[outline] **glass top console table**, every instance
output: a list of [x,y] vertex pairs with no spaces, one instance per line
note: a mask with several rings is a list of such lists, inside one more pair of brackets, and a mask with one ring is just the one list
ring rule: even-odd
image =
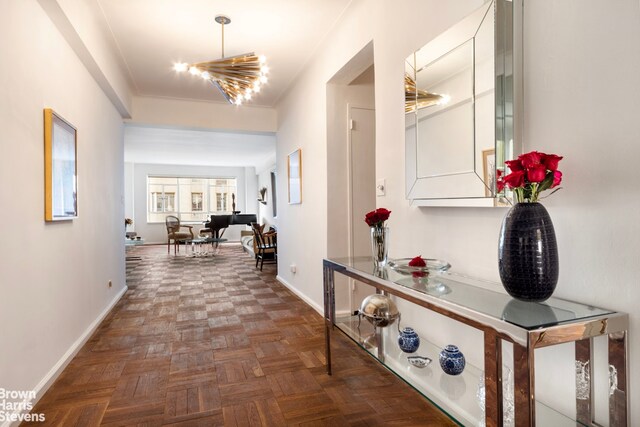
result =
[[[449,394],[456,391],[455,377],[449,377],[432,365],[433,377],[439,376],[441,381],[425,379],[416,368],[407,365],[394,341],[397,335],[391,328],[373,328],[365,321],[360,322],[357,316],[336,316],[335,303],[335,272],[375,287],[378,292],[394,296],[461,322],[484,332],[484,369],[469,366],[462,374],[479,380],[484,375],[485,415],[486,426],[503,426],[502,340],[513,343],[513,413],[516,426],[553,425],[594,425],[593,376],[591,358],[593,350],[593,337],[608,336],[608,360],[610,373],[609,426],[628,426],[627,359],[627,340],[628,318],[626,314],[551,297],[543,303],[529,303],[516,300],[507,295],[486,288],[486,282],[450,273],[437,274],[418,280],[389,269],[375,270],[371,257],[327,259],[323,259],[324,305],[327,371],[331,375],[331,333],[335,326],[406,382],[462,424],[473,424],[481,414],[472,414],[474,405],[456,404]],[[587,369],[588,384],[578,384],[586,393],[577,393],[576,404],[577,419],[573,421],[535,400],[535,349],[575,341],[576,365]],[[424,345],[434,347],[432,353],[439,350],[429,343]]]

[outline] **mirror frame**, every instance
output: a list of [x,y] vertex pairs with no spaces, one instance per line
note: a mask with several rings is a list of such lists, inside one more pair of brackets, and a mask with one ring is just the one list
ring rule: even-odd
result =
[[[490,14],[493,8],[494,24],[494,38],[495,102],[493,115],[495,128],[494,153],[498,153],[493,171],[494,177],[497,169],[504,171],[504,161],[522,154],[522,115],[521,111],[522,87],[522,0],[491,0],[457,23],[453,27],[466,20],[482,10]],[[413,206],[509,206],[509,194],[496,194],[495,181],[488,185],[484,184],[485,176],[478,175],[477,156],[474,152],[474,170],[469,172],[451,174],[444,177],[419,177],[417,152],[418,132],[417,126],[413,134],[405,132],[405,164],[406,196]],[[413,111],[409,111],[410,102],[417,101],[418,92],[409,90],[405,80],[405,129],[417,124],[417,108]],[[466,174],[468,179],[479,179],[486,190],[484,195],[470,196],[464,193],[465,180],[460,178]],[[450,179],[453,187],[462,189],[460,193],[443,195],[436,192],[429,192],[429,188],[436,188],[443,178]],[[405,70],[412,70],[414,82],[416,78],[416,54],[414,51],[405,63]],[[449,30],[447,30],[421,48],[426,48]],[[513,120],[511,126],[505,125],[509,119]],[[460,45],[450,46],[449,52]],[[474,123],[474,148],[475,146],[475,121]],[[474,111],[476,93],[474,87]],[[469,178],[472,173],[475,177]]]

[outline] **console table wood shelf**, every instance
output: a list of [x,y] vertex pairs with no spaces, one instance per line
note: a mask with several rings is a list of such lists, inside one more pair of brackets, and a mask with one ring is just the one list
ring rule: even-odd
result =
[[[628,318],[626,314],[550,297],[545,303],[525,303],[486,288],[481,281],[450,273],[434,275],[425,280],[415,280],[389,269],[375,270],[371,258],[367,257],[323,259],[324,281],[324,306],[327,370],[331,375],[331,334],[334,327],[339,329],[406,382],[448,414],[451,418],[464,425],[477,424],[483,414],[475,401],[476,387],[461,394],[456,388],[467,383],[477,384],[483,374],[485,387],[485,426],[503,426],[502,341],[513,343],[513,391],[514,417],[516,426],[553,425],[594,425],[593,376],[591,360],[594,337],[608,336],[608,364],[615,382],[610,383],[609,410],[609,426],[628,426],[627,359],[627,340]],[[335,273],[339,273],[375,287],[378,291],[402,299],[480,330],[484,335],[484,367],[467,366],[460,381],[441,373],[436,360],[431,365],[430,378],[417,368],[409,366],[405,357],[393,342],[398,333],[391,328],[373,328],[365,321],[359,323],[356,316],[336,317],[335,302]],[[575,361],[589,369],[587,394],[576,398],[576,420],[572,420],[535,400],[535,349],[575,341]],[[431,348],[431,354],[437,354],[437,347],[425,340],[429,337],[422,337],[422,347]]]

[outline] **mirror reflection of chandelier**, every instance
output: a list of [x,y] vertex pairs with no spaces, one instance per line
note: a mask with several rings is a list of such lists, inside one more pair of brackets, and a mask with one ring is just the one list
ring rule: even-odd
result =
[[416,83],[412,77],[405,73],[405,113],[413,112],[420,109],[435,105],[442,105],[447,103],[451,98],[447,95],[442,95],[420,90],[416,88]]
[[189,64],[185,63],[174,63],[174,71],[183,72],[187,71],[194,76],[198,76],[210,82],[218,88],[228,102],[239,106],[245,101],[251,100],[253,94],[260,92],[261,86],[267,82],[268,69],[264,55],[256,56],[253,52],[226,58],[224,56],[224,26],[231,22],[230,18],[219,14],[214,20],[222,26],[222,59]]

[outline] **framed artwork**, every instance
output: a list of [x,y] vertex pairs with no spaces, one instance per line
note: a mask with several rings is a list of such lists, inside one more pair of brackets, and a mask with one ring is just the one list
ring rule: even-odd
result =
[[485,187],[485,196],[489,197],[493,197],[493,192],[495,188],[496,182],[496,168],[495,149],[491,148],[493,149],[482,150],[483,158],[483,171]]
[[288,155],[287,167],[288,175],[288,192],[289,204],[298,204],[302,203],[301,185],[302,169],[301,149],[299,149]]
[[45,177],[45,221],[53,221],[70,220],[78,216],[77,203],[77,129],[57,114],[51,109],[44,109]]

